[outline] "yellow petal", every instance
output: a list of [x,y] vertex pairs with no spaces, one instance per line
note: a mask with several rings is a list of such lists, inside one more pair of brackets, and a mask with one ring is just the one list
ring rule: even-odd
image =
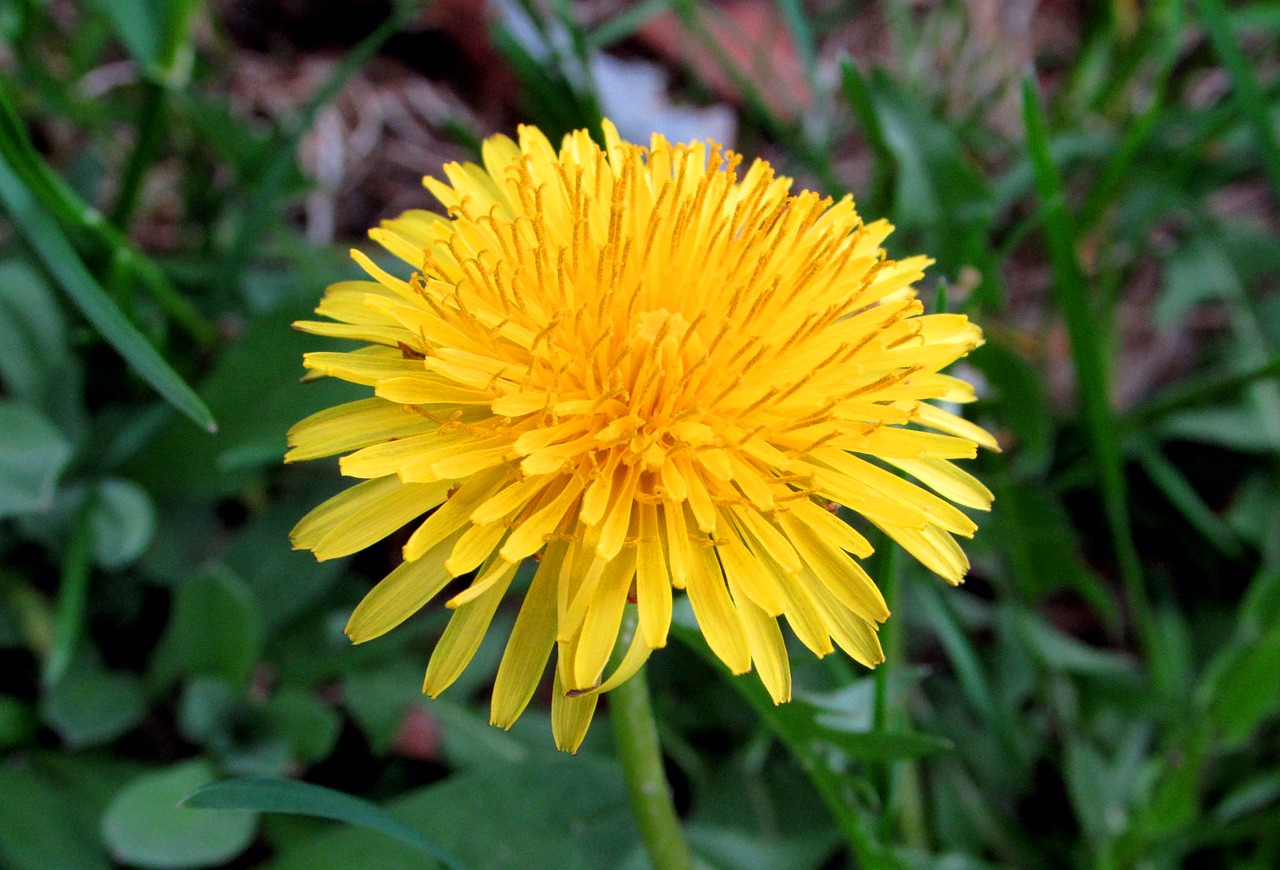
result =
[[994,497],[990,491],[974,477],[944,459],[925,458],[921,459],[891,459],[887,461],[921,481],[943,496],[957,503],[979,510],[989,510]]
[[343,353],[327,352],[304,353],[304,365],[307,369],[323,374],[367,386],[372,386],[384,379],[403,377],[416,372],[423,372],[421,360],[405,359],[399,350],[376,347],[368,350]]
[[792,502],[792,511],[797,520],[813,528],[818,535],[841,549],[858,557],[865,558],[875,551],[869,541],[838,516],[813,502],[806,499]]
[[[770,565],[751,552],[739,536],[737,529],[733,531],[724,538],[717,550],[726,578],[730,581],[730,588],[738,589],[767,614],[774,617],[783,614],[784,602],[774,572],[770,570]],[[742,600],[735,593],[735,599]]]
[[367,481],[352,487],[321,504],[306,515],[293,529],[291,537],[295,549],[312,549],[318,561],[350,555],[389,535],[411,520],[444,502],[448,489],[448,484],[404,484],[393,476]]
[[728,593],[723,575],[713,549],[708,546],[693,546],[688,582],[688,596],[699,626],[712,651],[737,675],[750,670],[751,658],[741,617]]
[[[395,376],[379,379],[376,384],[376,393],[379,397],[402,404],[456,404],[489,405],[494,399],[493,392],[462,387],[448,380],[423,373],[412,377]],[[419,372],[424,368],[421,361],[416,361]]]
[[537,552],[546,543],[547,537],[555,531],[582,491],[582,479],[576,475],[566,480],[563,489],[552,499],[512,530],[501,552],[503,558],[510,561],[518,561]]
[[788,514],[779,517],[779,521],[809,569],[844,606],[866,619],[882,622],[888,618],[889,612],[881,592],[866,572],[853,560],[799,518]]
[[652,504],[641,504],[639,508],[640,518],[640,538],[637,548],[637,602],[639,614],[639,633],[650,648],[660,648],[666,645],[672,610],[672,588],[667,565],[667,560],[663,552],[658,523],[657,506]]
[[947,532],[935,526],[929,526],[922,530],[908,529],[886,525],[883,530],[900,544],[913,556],[952,585],[962,583],[969,566],[968,559],[961,548]]
[[495,495],[477,508],[470,517],[472,522],[481,525],[507,517],[524,506],[530,500],[545,489],[550,478],[546,476],[533,476],[511,484],[502,489]]
[[[446,564],[446,568],[455,577],[477,568],[486,558],[492,555],[507,532],[507,526],[501,521],[496,521],[487,525],[473,525],[463,534]],[[502,560],[506,564],[515,564]]]
[[400,439],[437,430],[439,425],[406,410],[403,406],[375,398],[371,398],[335,406],[311,415],[293,426],[288,432],[288,443],[292,449],[285,456],[285,462],[302,461],[337,454],[394,439]]
[[995,452],[1000,452],[1000,447],[993,436],[980,427],[962,418],[934,406],[921,402],[915,406],[916,419],[924,425],[936,430],[968,439]]
[[470,516],[476,508],[491,496],[507,479],[506,469],[491,469],[465,481],[458,490],[414,532],[404,546],[403,555],[406,560],[412,561],[441,541],[470,524]]
[[352,642],[358,644],[376,638],[396,627],[415,613],[452,580],[443,564],[452,550],[455,538],[447,538],[416,560],[403,563],[375,586],[363,599],[352,614],[345,630]]
[[579,638],[574,663],[574,689],[588,688],[597,684],[616,642],[622,615],[635,574],[635,547],[628,547],[607,563],[596,589],[591,595]]
[[587,693],[569,697],[560,678],[559,668],[557,667],[552,700],[552,724],[553,736],[558,750],[576,753],[586,735],[598,701],[598,693]]
[[827,620],[831,636],[838,646],[847,654],[866,667],[873,668],[884,660],[883,652],[873,623],[867,621],[842,608],[825,589],[818,587],[815,591],[816,596],[822,603],[822,613]]
[[433,697],[437,696],[457,679],[474,656],[488,628],[493,616],[515,573],[516,565],[505,563],[499,574],[499,581],[476,599],[458,608],[447,626],[430,659],[423,684],[423,692]]
[[762,681],[776,705],[791,700],[791,675],[785,641],[776,619],[763,611],[748,598],[744,599],[735,592],[752,660]]
[[549,545],[527,592],[498,669],[493,691],[490,724],[509,729],[529,703],[545,670],[555,637],[555,587],[566,547],[566,542],[558,541]]

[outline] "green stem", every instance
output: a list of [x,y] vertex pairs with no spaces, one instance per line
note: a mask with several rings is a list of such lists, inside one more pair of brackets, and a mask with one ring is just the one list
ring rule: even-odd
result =
[[[875,689],[874,696],[873,721],[875,730],[882,731],[888,728],[888,693],[891,670],[897,662],[901,650],[895,623],[892,618],[880,627],[880,640],[886,651],[886,658],[874,670]],[[879,584],[887,606],[892,612],[897,602],[897,550],[894,542],[884,535],[876,556],[876,570],[874,576]]]
[[[637,673],[610,693],[611,723],[634,817],[654,870],[693,870],[693,860],[683,836],[664,769],[645,671],[642,667]],[[627,643],[636,629],[636,613],[629,607],[622,630],[622,640]]]
[[143,83],[144,99],[137,127],[137,139],[122,180],[119,195],[111,216],[111,221],[122,233],[127,234],[138,204],[145,177],[159,150],[165,127],[167,94],[164,86],[152,81],[147,81]]

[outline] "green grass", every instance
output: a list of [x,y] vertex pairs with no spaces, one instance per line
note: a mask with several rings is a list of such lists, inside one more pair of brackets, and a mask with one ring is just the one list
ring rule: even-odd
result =
[[[776,3],[773,30],[794,42],[796,71],[815,97],[802,118],[776,114],[760,71],[740,65],[707,25],[725,9],[689,0],[650,0],[589,21],[578,3],[529,1],[531,42],[511,23],[475,28],[517,85],[480,114],[560,131],[599,124],[603,99],[590,75],[593,52],[623,49],[656,17],[670,14],[738,92],[739,143],[827,194],[853,193],[866,218],[891,220],[890,254],[935,257],[920,294],[929,309],[966,312],[984,327],[987,343],[964,362],[981,395],[968,415],[999,435],[1005,451],[972,464],[998,498],[970,547],[970,580],[950,590],[904,554],[881,547],[875,567],[895,614],[881,637],[891,660],[873,674],[839,655],[820,661],[793,645],[795,702],[775,708],[758,682],[726,675],[679,604],[672,643],[647,666],[662,741],[692,850],[708,868],[1273,867],[1280,863],[1280,323],[1278,226],[1280,17],[1268,3],[1110,3],[1087,7],[1074,47],[991,81],[993,54],[961,2],[883,4],[880,63],[848,41],[864,4]],[[374,60],[435,21],[410,2],[358,33],[290,113],[249,118],[226,96],[232,66],[244,57],[209,3],[83,2],[69,18],[26,0],[0,10],[0,483],[0,866],[107,868],[117,856],[161,866],[309,867],[422,866],[425,859],[469,867],[639,867],[639,848],[604,711],[576,759],[552,752],[545,696],[509,734],[487,726],[486,693],[516,611],[504,606],[470,669],[439,702],[418,695],[426,654],[445,623],[434,607],[379,641],[351,648],[340,627],[397,545],[321,565],[289,548],[288,529],[340,485],[332,466],[283,467],[284,429],[305,415],[362,393],[336,381],[299,385],[301,354],[325,343],[290,331],[328,284],[354,275],[345,252],[362,237],[313,248],[295,219],[312,185],[297,162],[298,146]],[[440,142],[477,144],[471,122],[460,115],[432,121]],[[711,87],[672,62],[680,98],[709,99]],[[137,76],[93,94],[85,83],[124,60]],[[215,809],[174,809],[177,796],[226,778],[190,802]],[[462,71],[432,85],[469,94]]]

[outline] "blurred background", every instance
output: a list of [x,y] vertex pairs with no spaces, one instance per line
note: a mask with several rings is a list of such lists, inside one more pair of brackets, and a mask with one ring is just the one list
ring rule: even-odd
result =
[[553,138],[610,116],[628,139],[711,137],[833,196],[852,191],[864,215],[893,220],[890,254],[936,257],[920,292],[928,307],[970,314],[989,340],[955,370],[979,385],[972,418],[996,433],[1005,451],[975,464],[998,498],[970,549],[974,571],[956,591],[884,547],[871,570],[894,598],[886,664],[876,671],[795,649],[796,702],[773,709],[752,677],[736,681],[706,659],[688,622],[649,668],[676,798],[698,859],[713,868],[1280,867],[1280,242],[1280,6],[1219,0],[891,0],[641,0],[442,0],[394,5],[386,0],[0,0],[0,867],[427,867],[423,854],[372,831],[295,816],[175,808],[198,785],[231,776],[298,777],[378,803],[471,867],[645,867],[603,714],[576,759],[550,748],[547,687],[512,733],[487,727],[487,690],[516,608],[504,609],[468,673],[436,703],[417,694],[426,660],[447,613],[436,604],[378,642],[353,649],[341,629],[362,594],[400,560],[397,537],[351,559],[320,564],[289,549],[287,531],[313,505],[343,487],[334,461],[284,468],[285,430],[303,415],[366,392],[343,382],[300,383],[302,353],[329,345],[289,330],[330,283],[358,275],[346,252],[353,245],[384,261],[364,230],[406,208],[437,208],[419,182],[446,161],[475,159],[482,137],[534,122]]

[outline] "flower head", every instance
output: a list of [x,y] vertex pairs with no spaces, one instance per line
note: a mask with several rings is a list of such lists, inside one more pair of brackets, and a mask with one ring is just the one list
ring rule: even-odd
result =
[[[415,521],[401,565],[375,587],[353,613],[346,632],[357,643],[380,636],[408,618],[458,576],[474,574],[470,585],[446,602],[455,611],[429,662],[423,690],[434,697],[456,679],[472,657],[524,559],[539,559],[495,679],[491,721],[508,728],[528,704],[555,649],[553,721],[557,745],[574,750],[585,733],[599,694],[626,680],[667,637],[674,594],[686,593],[707,644],[735,674],[755,668],[776,703],[789,699],[791,675],[778,616],[819,657],[839,648],[869,667],[882,660],[876,627],[890,615],[876,586],[857,561],[873,552],[867,540],[832,512],[841,504],[867,519],[950,583],[960,582],[969,564],[952,535],[971,536],[976,527],[953,503],[986,510],[989,490],[951,462],[996,444],[984,430],[926,401],[964,402],[974,398],[970,385],[938,371],[981,343],[980,330],[961,315],[925,313],[912,288],[927,259],[886,260],[881,244],[892,228],[884,221],[864,225],[848,196],[837,203],[809,191],[790,195],[790,180],[712,144],[672,145],[656,134],[648,149],[621,141],[606,121],[604,150],[581,131],[566,136],[558,152],[534,127],[484,142],[483,166],[450,164],[424,183],[449,211],[449,218],[413,210],[369,233],[414,270],[408,279],[387,273],[358,251],[352,254],[374,280],[335,283],[316,310],[334,322],[298,322],[299,330],[365,342],[357,351],[306,355],[311,371],[373,387],[373,397],[319,412],[291,429],[289,462],[342,453],[341,473],[365,480],[317,507],[293,531],[293,543],[323,559],[348,555]],[[618,666],[606,672],[629,601],[638,609],[639,631]]]

